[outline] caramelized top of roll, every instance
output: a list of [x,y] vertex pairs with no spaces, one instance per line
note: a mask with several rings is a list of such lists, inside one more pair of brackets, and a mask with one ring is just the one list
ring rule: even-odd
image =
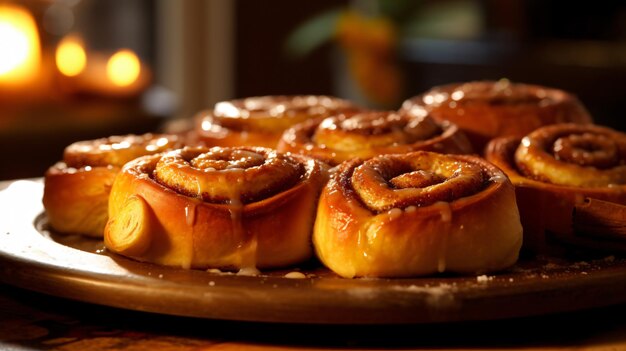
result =
[[187,148],[171,151],[163,155],[155,166],[152,177],[158,182],[165,186],[189,197],[198,198],[211,203],[223,203],[230,204],[234,202],[246,204],[270,197],[279,192],[290,187],[299,181],[305,172],[303,163],[288,155],[280,154],[273,150],[262,148],[228,148],[216,147],[209,149],[202,147]]
[[425,105],[435,107],[448,104],[452,101],[458,108],[464,105],[481,104],[494,106],[507,105],[511,106],[528,105],[546,107],[552,105],[559,104],[565,101],[576,100],[573,96],[561,90],[535,85],[517,83],[513,83],[508,80],[502,80],[498,81],[478,81],[459,84],[452,84],[436,87],[420,97]]
[[435,87],[423,94],[412,98],[403,103],[403,110],[411,111],[416,108],[426,108],[435,119],[453,122],[467,133],[475,148],[480,152],[490,139],[501,136],[511,136],[522,137],[541,126],[562,123],[588,124],[594,122],[585,108],[576,97],[562,90],[535,85],[515,83],[505,80],[498,81],[481,81],[457,84],[451,84]]
[[360,148],[364,145],[371,146],[388,146],[402,144],[409,144],[429,139],[441,133],[443,129],[427,115],[416,117],[401,113],[381,111],[379,112],[364,112],[350,115],[342,114],[324,119],[317,127],[312,139],[316,143],[320,145],[332,145],[341,150],[355,150]]
[[353,158],[361,158],[365,159],[384,154],[403,153],[419,150],[429,150],[450,153],[469,153],[472,149],[464,135],[452,124],[444,122],[438,122],[431,118],[423,108],[419,113],[410,113],[391,111],[373,111],[346,113],[339,114],[320,120],[313,120],[295,126],[284,133],[278,148],[279,150],[299,153],[312,156],[334,165]]
[[77,168],[81,168],[86,166],[97,167],[115,166],[120,167],[126,163],[138,157],[157,153],[176,148],[182,147],[182,141],[177,135],[159,134],[153,134],[150,133],[142,135],[135,135],[113,136],[99,139],[75,142],[64,149],[64,161],[68,167]]
[[342,180],[350,184],[363,203],[371,210],[377,213],[388,211],[395,208],[405,208],[409,206],[425,207],[441,201],[449,202],[478,193],[488,185],[491,177],[480,165],[459,157],[426,152],[418,152],[405,155],[386,155],[367,160],[355,167],[349,178]]
[[311,118],[324,117],[343,110],[356,109],[354,105],[349,101],[329,96],[301,95],[303,96],[269,96],[253,97],[221,102],[217,103],[212,111],[203,113],[205,116],[200,127],[207,132],[218,128],[216,125],[232,129],[272,132],[281,132],[291,126]]

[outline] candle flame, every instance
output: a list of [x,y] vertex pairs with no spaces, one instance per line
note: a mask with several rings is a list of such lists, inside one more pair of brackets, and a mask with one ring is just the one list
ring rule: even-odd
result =
[[56,63],[60,72],[65,75],[71,77],[76,76],[82,72],[85,69],[87,58],[83,43],[78,37],[70,36],[66,36],[59,44],[56,51]]
[[134,83],[139,77],[141,70],[141,65],[139,59],[135,53],[130,50],[123,49],[117,52],[108,60],[106,69],[108,78],[117,86],[128,86]]
[[32,15],[25,9],[19,6],[11,5],[0,5],[0,81],[19,83],[34,79],[38,73],[41,56],[40,41],[36,25]]

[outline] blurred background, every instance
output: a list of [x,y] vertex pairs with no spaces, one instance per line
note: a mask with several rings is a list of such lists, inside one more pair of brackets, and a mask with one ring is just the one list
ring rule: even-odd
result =
[[0,179],[42,176],[45,169],[61,158],[63,148],[71,142],[119,134],[159,131],[165,125],[183,125],[197,112],[223,100],[250,96],[284,94],[329,94],[351,99],[369,107],[396,109],[407,98],[443,83],[502,78],[564,89],[577,95],[591,112],[598,123],[626,131],[623,108],[626,97],[626,2],[620,1],[465,0],[411,1],[405,0],[303,1],[185,0],[42,0],[0,1]]

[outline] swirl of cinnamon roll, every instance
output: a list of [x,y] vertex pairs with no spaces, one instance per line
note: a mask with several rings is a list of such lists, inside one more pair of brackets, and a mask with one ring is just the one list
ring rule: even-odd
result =
[[606,127],[592,125],[558,124],[540,128],[521,139],[512,137],[494,139],[488,146],[486,153],[487,158],[506,172],[516,187],[517,198],[525,233],[530,248],[537,251],[549,249],[545,236],[548,232],[563,235],[574,235],[573,215],[575,207],[583,204],[586,198],[597,199],[619,204],[626,204],[626,134]]
[[308,259],[312,253],[310,241],[318,195],[327,177],[327,166],[305,156],[282,154],[270,149],[257,147],[215,148],[193,147],[140,158],[127,164],[116,179],[111,192],[109,211],[110,217],[105,230],[105,244],[109,250],[141,261],[186,268],[220,268],[249,270],[290,265]]
[[49,223],[52,228],[60,232],[82,234],[101,238],[108,216],[108,197],[114,178],[125,163],[138,157],[181,147],[183,143],[178,136],[162,134],[137,135],[113,136],[106,138],[76,142],[65,148],[63,160],[48,169],[45,175],[45,182],[43,200]]
[[333,165],[355,158],[367,159],[378,155],[410,152],[420,150],[447,153],[470,153],[473,149],[464,135],[455,125],[445,122],[436,122],[424,110],[418,111],[411,113],[403,113],[391,111],[374,111],[338,114],[321,120],[312,120],[295,126],[285,132],[278,146],[279,150],[308,155],[319,159]]
[[356,106],[345,100],[328,96],[302,95],[300,96],[263,96],[220,102],[210,111],[201,112],[196,118],[197,122],[196,130],[200,139],[212,146],[258,146],[275,148],[284,130],[296,124],[314,118],[319,118],[345,111],[359,110]]
[[403,102],[403,110],[410,110],[417,107],[426,108],[437,120],[448,120],[458,125],[462,130],[466,132],[476,150],[482,151],[487,142],[491,139],[500,136],[511,136],[522,137],[541,126],[560,123],[566,123],[587,124],[592,123],[592,118],[584,107],[576,97],[562,90],[535,85],[515,83],[506,80],[498,81],[480,81],[457,84],[452,84],[435,87],[425,93]]
[[316,251],[321,261],[332,270],[343,277],[408,277],[442,272],[473,273],[501,270],[515,263],[521,246],[522,232],[512,184],[499,169],[478,157],[462,155],[448,155],[419,151],[414,153],[379,156],[365,161],[358,159],[342,163],[322,192],[313,237]]
[[599,126],[584,126],[572,124],[561,124],[538,129],[522,139],[521,144],[517,149],[515,155],[515,161],[518,168],[525,176],[555,184],[567,185],[583,187],[606,187],[610,185],[626,185],[626,134]]

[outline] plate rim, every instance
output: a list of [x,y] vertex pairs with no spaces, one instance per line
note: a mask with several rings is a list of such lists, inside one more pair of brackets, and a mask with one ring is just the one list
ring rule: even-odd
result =
[[[620,265],[570,276],[526,279],[519,273],[509,273],[502,275],[397,279],[348,279],[337,277],[308,276],[302,280],[270,275],[243,276],[167,267],[133,261],[114,254],[104,255],[86,252],[63,245],[48,238],[36,227],[43,210],[40,200],[44,185],[41,178],[0,181],[0,214],[10,208],[17,212],[8,223],[0,222],[0,281],[23,288],[54,296],[112,307],[178,316],[253,322],[318,324],[396,324],[454,322],[522,317],[600,307],[626,302],[626,260]],[[517,304],[516,308],[505,308],[511,304]],[[18,205],[12,201],[19,196]]]

